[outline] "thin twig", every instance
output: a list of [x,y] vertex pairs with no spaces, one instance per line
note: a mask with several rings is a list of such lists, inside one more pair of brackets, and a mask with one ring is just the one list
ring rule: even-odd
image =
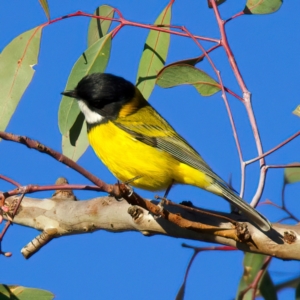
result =
[[[145,24],[140,23],[127,20],[120,16],[118,17],[120,18],[113,18],[101,16],[98,16],[80,11],[77,11],[77,12],[66,15],[52,20],[41,25],[43,27],[47,26],[62,20],[65,19],[75,17],[86,17],[98,19],[111,21],[120,23],[120,28],[124,26],[131,26],[153,30],[167,33],[184,37],[189,37],[189,35],[185,33],[180,32],[173,30],[169,30],[164,28],[159,25]],[[210,42],[218,43],[218,40],[201,36],[194,35],[196,36],[193,36],[197,39]],[[180,26],[174,26],[170,25],[167,27],[171,28],[176,29],[180,28]],[[115,9],[116,13],[119,10]]]
[[8,177],[0,174],[0,179],[1,179],[10,183],[13,185],[17,186],[15,187],[20,187],[21,185],[19,183]]
[[[240,71],[236,62],[228,41],[226,32],[225,27],[226,21],[222,20],[217,6],[214,0],[209,0],[213,8],[220,31],[221,35],[221,41],[227,55],[228,60],[235,75],[237,81],[243,93],[244,103],[246,109],[253,133],[259,157],[263,155],[263,149],[262,144],[252,106],[251,101],[251,94],[247,88]],[[260,174],[259,184],[256,192],[251,203],[254,207],[258,202],[262,193],[261,187],[263,186],[262,181],[264,177],[262,170]],[[260,159],[260,165],[261,167],[265,165],[265,161],[262,156]],[[245,174],[245,169],[246,165],[241,165],[242,174]],[[246,178],[241,178],[242,183]]]
[[298,131],[289,138],[275,147],[268,151],[263,154],[262,155],[247,161],[244,163],[247,165],[257,161],[262,158],[267,156],[279,149],[294,139],[300,135],[300,131]]
[[29,148],[34,149],[38,151],[46,154],[52,157],[58,161],[68,166],[82,175],[98,186],[101,190],[109,193],[113,193],[113,186],[108,184],[107,184],[91,173],[87,171],[87,170],[80,166],[75,162],[64,155],[46,146],[35,140],[31,140],[30,138],[24,136],[20,136],[0,131],[0,136],[3,140],[7,140],[19,143],[25,145]]
[[267,256],[261,268],[256,275],[256,276],[253,281],[249,286],[239,293],[239,299],[243,299],[244,295],[251,289],[253,289],[252,298],[254,300],[256,296],[259,285],[260,284],[264,274],[268,267],[272,259],[272,257],[271,256]]

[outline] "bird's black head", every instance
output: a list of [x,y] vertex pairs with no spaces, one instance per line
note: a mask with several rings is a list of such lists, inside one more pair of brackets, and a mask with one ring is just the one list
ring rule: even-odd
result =
[[86,76],[80,80],[75,89],[71,91],[67,91],[62,93],[63,95],[71,97],[84,101],[87,106],[92,110],[107,118],[116,118],[122,106],[133,99],[135,95],[136,89],[134,85],[130,82],[121,77],[110,74],[104,73],[95,73]]

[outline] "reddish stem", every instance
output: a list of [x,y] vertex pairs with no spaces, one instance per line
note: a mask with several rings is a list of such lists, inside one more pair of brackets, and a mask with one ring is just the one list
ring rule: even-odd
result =
[[299,222],[299,218],[298,218],[286,207],[284,201],[281,207],[280,205],[279,205],[269,200],[268,200],[264,202],[259,203],[261,204],[264,205],[262,204],[267,204],[275,207],[286,212],[288,215],[288,217],[283,218],[277,222],[279,223],[287,219],[292,219],[296,221],[297,222]]
[[[47,22],[42,25],[43,27],[71,17],[86,17],[112,21],[120,23],[121,27],[125,26],[125,25],[148,29],[157,31],[164,32],[171,34],[185,37],[189,37],[189,35],[185,33],[180,32],[173,30],[166,29],[162,26],[160,25],[156,25],[144,24],[127,20],[123,18],[120,12],[116,9],[114,10],[119,14],[119,18],[113,18],[101,16],[97,16],[80,11],[73,13],[54,19],[49,22]],[[219,43],[219,41],[215,39],[198,36],[193,36],[197,39],[216,43]],[[168,25],[167,27],[170,28],[179,29],[183,31],[183,27],[179,26]]]
[[242,11],[234,15],[225,21],[225,24],[229,22],[234,19],[244,15],[245,13]]
[[281,143],[277,146],[266,152],[260,156],[257,157],[253,159],[249,160],[245,162],[246,165],[250,164],[265,157],[274,152],[288,143],[300,135],[300,131],[299,131],[293,135],[289,138],[283,142]]
[[17,182],[12,179],[0,174],[0,179],[1,179],[10,183],[13,185],[17,186],[15,187],[20,187],[21,185]]
[[222,20],[216,3],[215,0],[210,0],[210,2],[213,8],[215,15],[217,23],[218,24],[221,36],[221,43],[226,53],[231,67],[235,75],[239,85],[240,86],[243,93],[248,92],[248,90],[238,67],[234,58],[234,56],[229,44],[226,32],[225,30],[225,26],[226,22]]
[[245,294],[251,289],[253,289],[252,298],[254,300],[256,296],[258,288],[262,278],[272,259],[272,257],[271,256],[267,256],[261,268],[257,274],[253,281],[247,288],[240,292],[239,297],[239,298],[243,299]]
[[60,153],[44,145],[37,141],[29,139],[28,137],[20,136],[15,135],[0,131],[0,138],[11,141],[23,144],[30,148],[37,150],[46,154],[52,157],[58,161],[70,167],[78,172],[95,184],[104,191],[110,193],[112,192],[112,186],[107,184],[80,166],[72,160]]
[[[204,48],[194,36],[184,27],[183,28],[184,30],[191,38],[201,50],[204,54],[217,76],[218,77],[219,85],[222,91],[222,97],[224,101],[225,105],[231,125],[239,157],[241,163],[243,162],[243,158],[240,144],[235,124],[229,104],[226,96],[225,89],[220,73],[211,59],[209,55],[205,50]],[[244,173],[244,171],[241,167],[241,174],[242,178],[241,183],[241,197],[243,196],[244,190],[244,181],[243,177]]]
[[[4,198],[6,198],[23,193],[29,194],[32,193],[44,191],[59,190],[89,190],[96,191],[105,192],[103,189],[97,186],[84,185],[70,184],[64,184],[62,185],[44,185],[46,186],[33,185],[21,186],[16,189],[9,191],[4,194],[2,194]],[[110,188],[113,189],[113,187]]]
[[[236,62],[228,41],[226,32],[225,27],[226,22],[221,19],[219,11],[217,6],[214,0],[209,0],[213,8],[220,31],[221,37],[221,42],[224,48],[228,58],[229,62],[234,73],[237,81],[243,93],[244,103],[252,129],[255,140],[258,153],[259,157],[263,155],[263,149],[258,129],[251,102],[251,97],[250,93],[247,88]],[[252,201],[252,204],[257,203],[261,196],[262,190],[258,187],[255,195]],[[263,157],[260,160],[260,166],[265,165],[265,161]],[[264,177],[261,170],[259,182],[261,187],[261,181]],[[241,164],[242,172],[243,174],[245,171],[244,169],[246,165]],[[241,179],[244,181],[244,178]]]

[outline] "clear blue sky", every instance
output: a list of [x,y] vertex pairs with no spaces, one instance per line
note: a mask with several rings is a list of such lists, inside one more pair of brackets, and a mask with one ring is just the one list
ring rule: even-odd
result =
[[[8,231],[3,244],[3,250],[13,252],[13,257],[9,259],[2,257],[0,282],[49,289],[59,299],[174,299],[182,281],[192,251],[181,247],[182,241],[197,246],[205,246],[209,244],[158,236],[147,238],[138,233],[113,234],[102,231],[94,233],[56,239],[27,261],[20,255],[20,249],[37,235],[37,231],[15,225]],[[300,119],[291,113],[300,102],[299,96],[300,44],[299,36],[300,24],[299,13],[300,1],[285,1],[280,11],[274,14],[265,16],[245,16],[229,23],[227,27],[229,39],[237,61],[247,85],[253,96],[253,104],[264,148],[269,150],[299,130]],[[44,29],[39,60],[34,77],[7,129],[8,132],[29,136],[57,150],[61,149],[61,138],[57,124],[57,114],[60,100],[70,71],[74,63],[86,47],[86,36],[89,18],[77,17],[56,23]],[[240,182],[240,168],[236,150],[225,108],[219,93],[209,98],[202,98],[193,87],[185,86],[171,89],[163,89],[156,87],[150,99],[151,104],[194,146],[217,173],[226,180],[232,173],[234,187],[238,190]],[[190,271],[185,299],[233,299],[242,271],[243,252],[229,252],[203,253],[197,257]],[[0,146],[0,172],[24,184],[52,184],[60,176],[66,176],[71,183],[89,183],[86,179],[63,165],[44,155],[18,144],[1,141]],[[125,27],[114,40],[111,58],[107,70],[135,82],[139,61],[148,32],[142,29]],[[45,15],[37,1],[25,2],[5,1],[0,4],[0,26],[1,30],[0,51],[17,35],[46,21]],[[189,1],[176,1],[173,7],[172,24],[185,26],[195,34],[218,38],[219,34],[212,10],[207,10],[207,1]],[[127,19],[145,23],[153,23],[168,1],[130,1],[112,0],[105,3],[118,8]],[[202,207],[228,212],[228,205],[224,200],[192,187],[176,187],[171,193],[170,198],[175,201],[190,200]],[[229,98],[241,140],[244,156],[247,160],[256,156],[256,151],[251,130],[244,108],[236,99]],[[91,13],[102,3],[94,0],[86,1],[49,1],[51,17],[55,18],[80,10]],[[173,36],[167,63],[199,55],[198,48],[189,40]],[[275,283],[299,275],[299,262],[284,262],[274,259],[270,267],[271,275]],[[268,176],[263,197],[280,205],[283,170],[270,170]],[[89,149],[78,162],[109,184],[116,180]],[[299,153],[300,139],[294,141],[268,158],[267,164],[284,164],[300,160]],[[221,73],[226,86],[239,93],[239,89],[229,68],[223,51],[219,49],[211,56]],[[257,163],[247,169],[247,181],[245,199],[250,201],[257,187],[259,168]],[[288,206],[300,218],[298,201],[300,194],[299,183],[288,188],[286,197]],[[243,1],[229,1],[219,8],[224,19],[243,9]],[[274,223],[285,214],[272,207],[258,208]],[[90,192],[75,192],[79,198],[86,199],[100,195]],[[292,291],[281,292],[279,299],[292,299]],[[9,185],[0,182],[0,190],[11,189]],[[34,194],[34,197],[50,197],[52,193]],[[149,197],[154,195],[141,191],[142,196]],[[204,63],[202,68],[207,68],[208,64]]]

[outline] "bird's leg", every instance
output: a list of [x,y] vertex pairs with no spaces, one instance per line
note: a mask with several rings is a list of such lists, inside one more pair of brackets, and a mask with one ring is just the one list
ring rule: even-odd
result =
[[174,182],[173,178],[170,184],[166,190],[164,196],[161,198],[159,199],[161,199],[158,205],[160,208],[162,210],[165,204],[165,202],[170,191],[174,183]]
[[173,178],[170,184],[166,190],[165,193],[163,197],[164,198],[166,199],[170,191],[173,186],[174,182]]

